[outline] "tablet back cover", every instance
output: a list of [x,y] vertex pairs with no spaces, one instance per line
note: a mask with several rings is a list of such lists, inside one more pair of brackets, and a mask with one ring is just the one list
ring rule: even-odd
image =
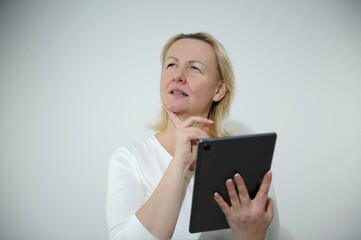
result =
[[229,204],[228,195],[225,184],[226,180],[233,178],[235,173],[239,173],[243,178],[249,191],[250,196],[253,200],[257,192],[264,174],[270,170],[276,138],[276,133],[267,133],[263,134],[259,134],[219,138],[215,138],[200,140],[198,144],[197,162],[194,185],[191,215],[189,232],[193,233],[230,228],[223,213],[213,198],[215,192],[220,193]]

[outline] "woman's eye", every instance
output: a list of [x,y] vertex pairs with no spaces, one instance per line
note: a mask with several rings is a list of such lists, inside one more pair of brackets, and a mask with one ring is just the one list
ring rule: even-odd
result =
[[190,66],[191,70],[198,71],[196,72],[201,72],[200,69],[195,66],[191,66],[191,68]]
[[169,63],[166,68],[171,68],[175,66],[175,64],[173,63]]

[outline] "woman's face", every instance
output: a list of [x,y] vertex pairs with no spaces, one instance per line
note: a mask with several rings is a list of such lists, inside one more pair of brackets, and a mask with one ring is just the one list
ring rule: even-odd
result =
[[217,69],[216,59],[212,48],[208,43],[194,39],[182,39],[177,41],[168,49],[162,71],[160,88],[162,103],[171,111],[177,114],[179,117],[184,119],[190,116],[200,116],[207,117],[213,101],[218,101],[222,99],[225,93],[225,87],[223,81],[220,81]]

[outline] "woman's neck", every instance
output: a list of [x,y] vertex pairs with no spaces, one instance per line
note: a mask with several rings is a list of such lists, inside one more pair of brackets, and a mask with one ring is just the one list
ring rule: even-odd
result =
[[155,136],[162,146],[167,150],[169,154],[173,156],[174,155],[175,137],[175,129],[174,125],[168,122],[167,128],[155,134]]

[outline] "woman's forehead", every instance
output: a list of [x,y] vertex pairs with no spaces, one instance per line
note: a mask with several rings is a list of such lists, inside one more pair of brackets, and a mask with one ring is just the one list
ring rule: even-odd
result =
[[170,57],[170,56],[178,58],[179,57],[201,58],[201,59],[210,61],[214,61],[215,59],[215,55],[211,45],[203,41],[195,39],[191,39],[185,38],[187,39],[181,39],[172,44],[168,50],[166,54],[166,58]]

